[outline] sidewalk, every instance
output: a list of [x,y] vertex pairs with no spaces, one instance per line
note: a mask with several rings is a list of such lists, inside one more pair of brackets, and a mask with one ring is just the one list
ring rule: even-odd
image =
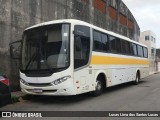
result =
[[159,71],[157,72],[150,72],[149,75],[158,74],[160,73]]
[[11,95],[14,96],[15,96],[19,98],[26,95],[27,94],[25,94],[20,91],[15,91],[17,92],[11,92]]

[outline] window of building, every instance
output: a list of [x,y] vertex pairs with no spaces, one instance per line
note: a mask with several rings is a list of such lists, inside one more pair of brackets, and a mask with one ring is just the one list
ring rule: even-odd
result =
[[127,17],[121,14],[120,15],[120,22],[121,24],[126,26],[127,24]]
[[146,41],[149,40],[149,36],[145,36],[145,39]]
[[130,20],[128,22],[128,28],[130,29],[134,29],[134,22]]
[[101,12],[105,14],[106,12],[106,1],[104,0],[94,0],[94,7],[100,11]]
[[110,0],[110,5],[115,8],[117,9],[117,0]]
[[154,52],[155,50],[153,47],[151,50],[152,55],[154,53],[156,52]]

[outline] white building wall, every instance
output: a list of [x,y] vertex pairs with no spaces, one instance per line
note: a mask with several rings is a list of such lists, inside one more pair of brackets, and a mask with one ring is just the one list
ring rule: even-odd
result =
[[160,62],[158,62],[158,71],[156,72],[160,72]]
[[[150,63],[149,68],[150,66],[150,74],[157,72],[156,71],[155,56],[156,58],[156,37],[155,33],[154,33],[151,31],[143,31],[145,32],[141,32],[140,39],[140,43],[145,44],[148,48],[148,54]],[[149,38],[149,40],[147,39],[146,38],[147,35]],[[155,50],[152,50],[153,49]]]

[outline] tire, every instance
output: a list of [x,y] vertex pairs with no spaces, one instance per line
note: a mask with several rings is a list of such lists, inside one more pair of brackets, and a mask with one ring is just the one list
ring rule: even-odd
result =
[[4,106],[12,103],[11,100],[11,94],[10,93],[8,94],[0,95],[0,108]]
[[136,79],[134,82],[135,85],[138,85],[139,84],[140,76],[137,72]]
[[103,90],[103,83],[101,77],[98,77],[96,81],[95,91],[93,91],[92,90],[91,95],[95,97],[97,96],[100,96],[102,94]]

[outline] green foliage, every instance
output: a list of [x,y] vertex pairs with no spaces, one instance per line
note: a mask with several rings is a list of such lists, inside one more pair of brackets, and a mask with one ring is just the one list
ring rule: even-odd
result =
[[11,95],[11,99],[12,103],[20,102],[19,101],[19,97],[13,95],[12,97]]

